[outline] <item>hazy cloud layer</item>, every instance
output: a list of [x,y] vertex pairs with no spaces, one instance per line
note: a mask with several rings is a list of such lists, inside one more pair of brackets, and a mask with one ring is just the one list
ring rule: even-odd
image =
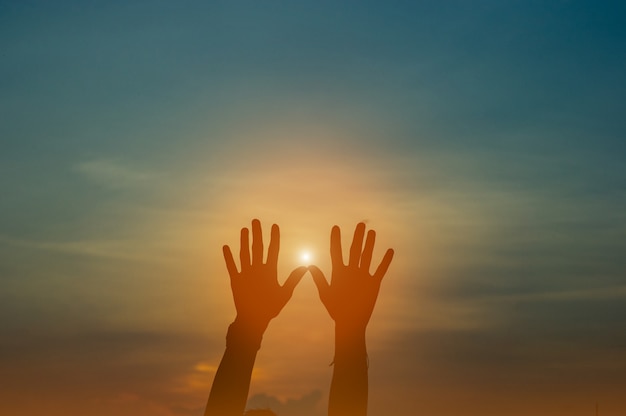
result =
[[291,398],[283,401],[275,397],[264,394],[258,394],[253,396],[248,400],[247,409],[270,409],[280,416],[322,416],[327,414],[327,407],[322,402],[322,393],[319,391],[313,391],[299,398]]

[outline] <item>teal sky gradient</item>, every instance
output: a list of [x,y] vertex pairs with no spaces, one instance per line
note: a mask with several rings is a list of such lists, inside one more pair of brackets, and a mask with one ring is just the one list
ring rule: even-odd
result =
[[[264,223],[279,222],[287,241],[324,243],[332,223],[340,223],[346,237],[355,223],[365,219],[380,235],[380,244],[395,247],[397,254],[370,328],[371,415],[588,415],[599,400],[603,416],[624,415],[626,318],[626,5],[617,1],[272,2],[0,1],[0,366],[10,375],[0,382],[0,413],[28,416],[47,408],[54,415],[200,414],[210,386],[210,367],[221,352],[231,307],[220,245],[236,243],[237,231],[257,215]],[[271,351],[260,358],[261,372],[252,403],[272,403],[284,413],[321,416],[328,387],[328,350],[303,368],[302,384],[279,381],[289,371]],[[321,310],[311,315],[312,346],[318,320],[325,319]],[[300,303],[314,302],[303,286]],[[278,329],[270,346],[284,341]],[[292,321],[276,323],[286,334]],[[275,400],[301,397],[289,405]],[[38,396],[42,404],[23,404]]]

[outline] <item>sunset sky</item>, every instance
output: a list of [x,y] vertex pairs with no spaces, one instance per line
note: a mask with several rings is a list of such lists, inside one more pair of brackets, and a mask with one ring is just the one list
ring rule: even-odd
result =
[[[626,3],[619,1],[541,0],[435,1],[0,1],[0,414],[8,416],[201,416],[225,343],[226,330],[235,313],[221,247],[226,243],[238,250],[239,229],[259,217],[267,237],[272,222],[281,226],[280,279],[300,263],[300,252],[310,250],[315,264],[330,273],[329,236],[332,225],[341,225],[345,246],[359,220],[378,232],[374,263],[391,247],[396,251],[368,329],[370,416],[594,416],[597,401],[602,416],[626,415]],[[280,416],[325,416],[333,360],[333,325],[307,274],[280,316],[269,325],[253,374],[249,406],[273,408]]]

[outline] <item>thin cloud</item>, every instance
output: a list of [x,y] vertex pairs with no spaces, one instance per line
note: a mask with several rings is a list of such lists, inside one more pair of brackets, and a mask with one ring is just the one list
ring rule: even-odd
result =
[[144,242],[117,240],[87,240],[65,241],[41,241],[14,239],[0,236],[0,244],[4,244],[31,249],[42,250],[60,253],[113,259],[139,261],[156,262],[162,262],[169,259],[165,253],[160,252],[150,253],[151,248],[140,248],[145,246]]
[[580,290],[545,291],[536,293],[503,295],[493,297],[489,299],[498,302],[546,301],[551,301],[592,300],[597,300],[620,299],[626,298],[626,285],[619,286],[611,286]]
[[322,416],[326,414],[325,409],[322,403],[322,391],[315,390],[297,399],[289,399],[283,401],[275,397],[263,393],[255,395],[249,399],[247,409],[270,409],[281,416]]
[[128,167],[117,161],[105,159],[97,159],[78,163],[72,168],[77,172],[83,175],[92,181],[98,184],[109,188],[118,189],[132,188],[149,184],[163,175],[152,172],[144,171]]

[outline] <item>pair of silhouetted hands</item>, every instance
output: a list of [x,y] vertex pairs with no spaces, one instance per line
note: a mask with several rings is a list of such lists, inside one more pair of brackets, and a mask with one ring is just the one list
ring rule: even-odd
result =
[[370,230],[365,237],[365,226],[362,222],[356,226],[347,265],[343,263],[340,230],[337,225],[332,228],[330,246],[332,265],[330,284],[317,266],[299,267],[293,270],[282,285],[278,283],[277,268],[280,241],[279,228],[274,224],[271,229],[271,234],[265,262],[261,224],[256,218],[252,223],[252,242],[250,247],[250,230],[242,228],[239,255],[241,268],[238,269],[229,245],[223,248],[237,314],[235,321],[229,327],[226,339],[226,349],[215,376],[204,416],[241,416],[245,407],[253,366],[264,333],[270,321],[279,314],[291,297],[295,288],[306,272],[310,272],[318,289],[321,300],[335,323],[335,348],[334,367],[329,398],[329,416],[364,416],[367,412],[368,378],[365,332],[379,292],[380,285],[393,257],[394,251],[389,248],[373,275],[369,273],[375,241],[375,232]]
[[281,287],[278,281],[277,268],[280,239],[279,228],[276,224],[272,225],[266,261],[263,261],[264,248],[260,221],[256,219],[252,221],[252,244],[250,252],[250,233],[247,227],[241,230],[240,253],[241,270],[238,270],[230,247],[225,245],[223,250],[237,312],[237,320],[259,331],[264,331],[271,320],[276,317],[291,297],[295,288],[306,272],[310,271],[318,290],[322,302],[337,325],[349,328],[365,328],[368,323],[378,295],[381,281],[389,266],[394,254],[392,249],[388,249],[374,274],[370,274],[370,269],[376,234],[372,229],[367,234],[364,247],[365,223],[360,223],[356,226],[347,265],[343,263],[340,230],[338,226],[332,227],[330,247],[332,266],[330,285],[322,272],[317,266],[299,267],[293,270]]

